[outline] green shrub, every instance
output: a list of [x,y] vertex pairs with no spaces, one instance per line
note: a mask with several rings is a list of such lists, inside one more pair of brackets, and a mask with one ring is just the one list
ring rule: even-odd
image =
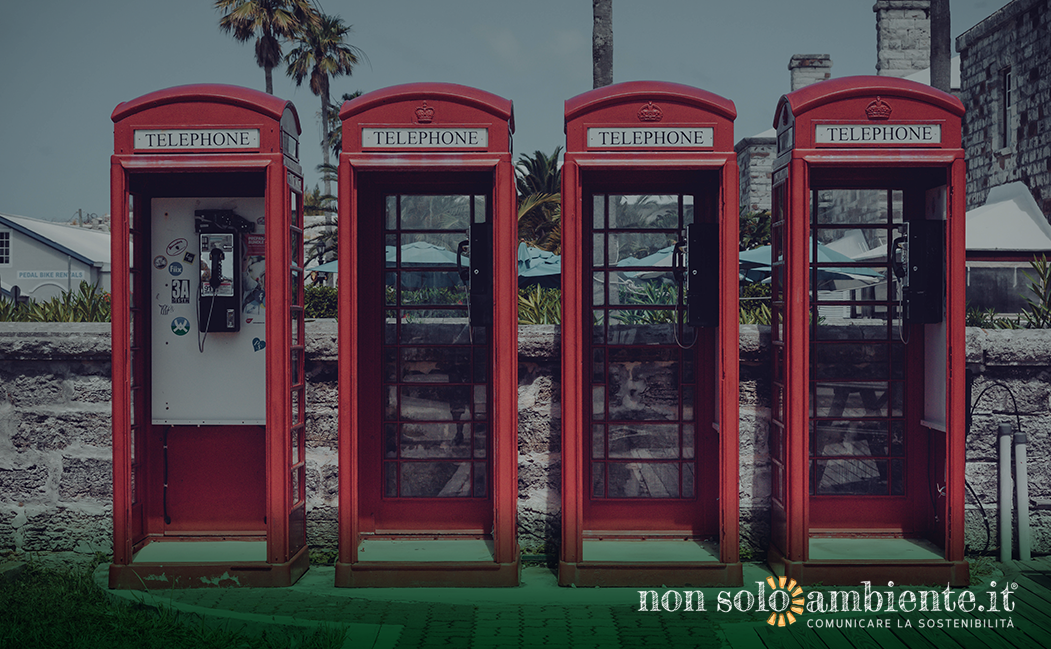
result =
[[561,324],[561,290],[557,288],[543,288],[535,286],[519,289],[519,297],[518,320],[519,324]]
[[1023,295],[1028,305],[1022,313],[1028,323],[1029,328],[1051,328],[1051,265],[1043,254],[1039,259],[1034,259],[1030,262],[1036,276],[1031,276],[1027,273],[1023,273],[1030,282],[1028,290],[1037,296],[1035,300]]
[[740,324],[759,324],[768,325],[771,321],[770,299],[771,289],[769,284],[752,283],[742,285],[740,289]]
[[305,316],[308,318],[336,318],[338,310],[338,292],[336,288],[324,286],[310,286],[305,288]]
[[32,299],[25,303],[16,304],[11,300],[0,297],[0,321],[23,322],[109,322],[111,313],[110,294],[97,286],[81,280],[77,291],[65,292],[46,301],[36,301]]

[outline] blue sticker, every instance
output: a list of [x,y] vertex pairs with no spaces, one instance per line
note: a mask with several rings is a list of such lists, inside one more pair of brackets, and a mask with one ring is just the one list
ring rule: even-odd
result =
[[190,321],[184,317],[176,317],[171,324],[171,328],[174,334],[178,336],[186,335],[190,330]]
[[265,348],[266,342],[258,338],[254,338],[252,342],[254,350],[257,352]]
[[177,276],[181,275],[183,271],[183,267],[181,263],[177,262],[173,262],[168,266],[169,273],[173,276]]

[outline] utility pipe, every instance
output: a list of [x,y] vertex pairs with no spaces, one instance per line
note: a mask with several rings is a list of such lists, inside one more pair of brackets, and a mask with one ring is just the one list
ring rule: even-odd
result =
[[1000,561],[1004,563],[1009,562],[1012,558],[1012,517],[1012,490],[1011,461],[1012,429],[1009,423],[1001,423],[999,427],[999,454],[998,458],[999,472],[999,497],[998,510],[1000,533]]
[[1024,432],[1020,431],[1014,434],[1014,448],[1016,491],[1016,504],[1018,511],[1018,534],[1019,558],[1022,562],[1031,560],[1031,545],[1029,515],[1029,500],[1027,458],[1027,437]]

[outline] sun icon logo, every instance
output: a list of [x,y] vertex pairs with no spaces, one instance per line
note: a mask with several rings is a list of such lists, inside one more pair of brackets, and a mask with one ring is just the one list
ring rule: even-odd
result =
[[770,576],[766,580],[772,591],[767,601],[769,607],[773,611],[766,621],[768,625],[782,627],[793,624],[796,620],[795,616],[804,613],[804,602],[803,591],[794,579],[789,580],[786,576],[777,578]]

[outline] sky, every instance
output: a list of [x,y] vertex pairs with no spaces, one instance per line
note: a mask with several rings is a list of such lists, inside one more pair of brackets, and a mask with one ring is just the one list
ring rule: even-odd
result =
[[[156,90],[191,83],[224,83],[265,90],[263,70],[256,65],[252,43],[242,44],[218,29],[219,14],[210,0],[41,0],[9,3],[0,22],[0,152],[0,213],[66,222],[78,214],[109,214],[109,159],[113,148],[111,113],[118,104]],[[332,80],[332,99],[357,90],[365,92],[403,83],[426,81],[460,83],[513,100],[515,117],[514,158],[564,145],[564,100],[592,89],[591,43],[592,13],[590,0],[320,0],[322,9],[354,27],[348,41],[368,55],[350,76]],[[789,90],[788,61],[793,54],[830,54],[833,77],[875,73],[876,48],[874,0],[613,0],[614,82],[657,79],[695,86],[730,99],[736,104],[735,141],[769,129],[778,98]],[[281,68],[274,71],[274,93],[295,103],[303,128],[300,151],[308,189],[320,183],[320,101],[305,84],[298,88]],[[951,0],[953,38],[1005,5],[1006,0]]]

